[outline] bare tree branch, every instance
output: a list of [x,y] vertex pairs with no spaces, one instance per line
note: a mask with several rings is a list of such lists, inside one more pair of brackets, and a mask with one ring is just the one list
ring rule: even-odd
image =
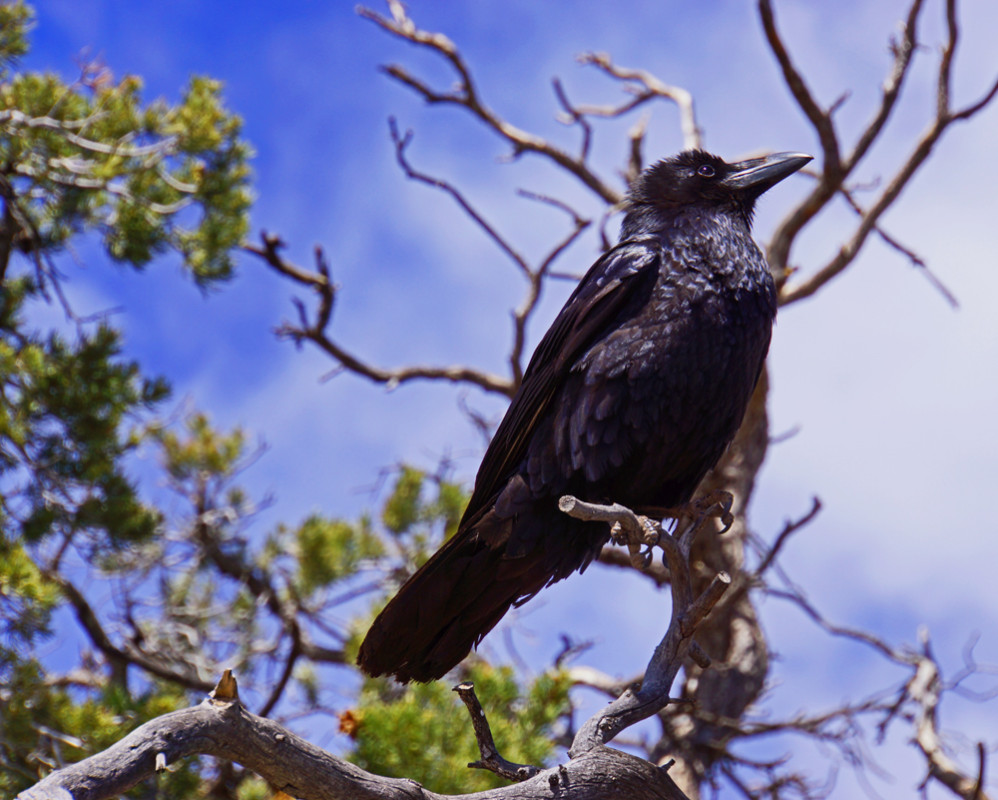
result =
[[559,78],[555,78],[552,82],[556,97],[564,111],[564,116],[558,120],[570,125],[578,125],[581,132],[580,151],[580,158],[584,161],[589,158],[592,141],[593,131],[592,126],[586,118],[586,113],[574,106],[568,98],[562,83]]
[[123,683],[124,677],[123,668],[127,665],[133,665],[141,668],[150,674],[187,688],[204,691],[211,687],[210,682],[201,679],[194,670],[183,670],[179,664],[167,665],[159,656],[152,657],[140,650],[131,643],[125,643],[120,646],[113,643],[110,637],[104,629],[92,607],[83,594],[71,581],[59,574],[49,572],[46,577],[56,583],[73,608],[80,625],[95,646],[119,675],[118,681]]
[[313,290],[319,297],[319,306],[314,321],[310,320],[303,303],[298,302],[299,326],[285,323],[277,329],[277,334],[296,342],[311,341],[330,356],[345,369],[391,389],[411,380],[439,380],[478,386],[486,391],[511,396],[516,389],[510,380],[465,366],[438,367],[424,366],[413,366],[394,369],[385,369],[369,364],[353,354],[328,337],[326,330],[331,321],[337,287],[331,281],[329,268],[321,249],[316,250],[316,269],[313,273],[286,261],[278,252],[286,245],[277,237],[262,233],[263,246],[244,244],[242,249],[260,258],[276,271]]
[[812,507],[804,516],[797,520],[787,522],[783,529],[774,542],[769,548],[754,571],[756,577],[761,577],[774,561],[789,537],[813,521],[821,510],[821,500],[814,496],[812,503]]
[[577,178],[598,196],[610,204],[620,200],[620,193],[610,187],[588,166],[583,158],[575,157],[544,139],[514,126],[485,105],[472,78],[470,70],[454,43],[444,35],[420,30],[408,16],[400,0],[390,0],[391,20],[365,7],[358,8],[359,14],[395,36],[440,54],[451,66],[458,78],[458,86],[449,92],[435,90],[400,66],[391,65],[384,68],[385,73],[417,93],[428,103],[457,105],[465,108],[511,146],[514,158],[531,151],[543,156]]
[[395,146],[397,161],[407,177],[446,192],[502,252],[507,255],[528,282],[527,293],[522,303],[513,313],[513,341],[509,357],[513,386],[518,387],[522,379],[527,324],[539,301],[545,281],[555,261],[574,242],[591,223],[564,202],[526,190],[519,190],[518,195],[544,203],[567,213],[572,217],[573,228],[561,241],[557,242],[535,269],[512,245],[467,199],[462,192],[449,182],[415,170],[407,159],[406,150],[411,140],[411,130],[400,136],[394,118],[390,122],[391,137]]
[[[861,134],[848,157],[843,161],[840,156],[838,139],[831,111],[823,112],[817,105],[792,62],[776,27],[770,0],[759,0],[759,10],[768,41],[784,72],[785,79],[799,105],[813,124],[822,144],[825,159],[818,183],[809,196],[779,226],[768,249],[768,255],[775,272],[781,280],[786,277],[789,249],[796,235],[843,187],[845,181],[883,131],[898,98],[917,46],[917,24],[924,0],[915,0],[909,8],[900,42],[893,43],[894,61],[884,86],[878,110]],[[956,0],[947,0],[947,37],[937,71],[936,111],[935,116],[906,159],[868,210],[861,214],[859,225],[834,257],[813,275],[796,285],[783,287],[780,296],[781,305],[787,305],[810,296],[852,263],[885,211],[893,205],[953,122],[968,119],[986,107],[998,93],[998,79],[982,98],[958,111],[953,111],[950,106],[952,71],[959,35],[956,17]]]
[[468,709],[481,755],[481,760],[470,764],[469,767],[489,770],[506,779],[519,782],[539,774],[540,770],[537,766],[516,764],[507,760],[500,755],[496,747],[486,715],[477,697],[472,683],[466,682],[455,686],[454,690]]
[[507,239],[501,235],[497,231],[470,202],[461,191],[452,184],[442,179],[432,177],[415,169],[409,161],[406,152],[412,140],[412,130],[407,130],[404,134],[400,133],[395,118],[389,118],[390,136],[395,148],[396,159],[407,178],[440,189],[452,197],[462,210],[515,265],[525,275],[529,276],[531,272],[529,265],[524,257],[514,249]]
[[612,118],[618,117],[656,98],[666,99],[675,104],[679,113],[680,128],[683,139],[683,149],[699,149],[702,145],[702,133],[697,122],[693,96],[689,91],[680,87],[666,84],[645,70],[625,68],[614,64],[610,56],[605,53],[585,53],[577,57],[580,63],[594,66],[609,76],[627,83],[627,91],[633,96],[631,100],[617,107],[580,106],[576,109],[582,115]]
[[[931,284],[953,308],[959,308],[959,301],[953,293],[932,271],[924,259],[893,236],[885,231],[882,226],[878,225],[873,228],[883,242],[906,257],[926,278]],[[840,191],[848,204],[857,215],[862,218],[868,213],[857,201],[852,191],[843,186]]]
[[568,668],[568,676],[574,685],[592,688],[614,699],[618,698],[629,687],[634,686],[640,683],[641,676],[637,676],[631,680],[620,680],[590,666],[581,665]]
[[574,227],[562,240],[556,243],[536,268],[527,268],[528,285],[527,294],[513,313],[513,343],[510,351],[509,360],[513,384],[518,387],[523,377],[527,325],[537,307],[546,281],[556,260],[578,239],[591,223],[566,204],[553,198],[531,192],[520,190],[522,196],[553,206],[571,215]]
[[849,156],[843,161],[833,118],[835,106],[826,111],[821,109],[792,60],[776,25],[775,17],[770,0],[759,0],[759,11],[767,41],[783,72],[785,81],[796,101],[815,129],[822,147],[823,155],[822,171],[817,184],[808,197],[778,226],[768,249],[768,257],[780,282],[786,277],[791,244],[801,229],[827,205],[882,131],[896,103],[916,45],[916,26],[923,0],[913,0],[902,31],[902,41],[893,44],[894,60],[890,73],[883,86],[881,102],[873,118],[861,134]]
[[907,16],[901,27],[901,40],[892,40],[891,48],[894,58],[890,72],[882,86],[881,101],[872,119],[863,130],[852,150],[846,158],[843,167],[844,173],[849,174],[867,153],[882,132],[895,107],[905,79],[908,74],[912,57],[917,46],[917,26],[924,0],[914,0],[909,8]]
[[917,668],[907,687],[908,694],[919,706],[916,728],[915,742],[926,758],[928,765],[928,777],[937,780],[963,800],[988,800],[990,796],[983,791],[983,784],[986,760],[983,745],[979,744],[977,749],[979,761],[978,773],[975,779],[966,774],[949,755],[938,733],[937,709],[941,698],[942,682],[938,666],[932,654],[927,634],[924,630],[920,632],[922,654],[916,658]]
[[574,800],[618,797],[639,800],[686,800],[665,772],[641,758],[604,747],[596,747],[563,765],[544,770],[532,778],[516,784],[471,795],[446,796],[425,789],[413,780],[375,776],[313,745],[270,720],[253,715],[240,703],[231,674],[226,672],[213,694],[198,706],[164,715],[143,725],[105,751],[57,771],[18,796],[19,800],[102,800],[119,795],[142,780],[180,760],[200,753],[236,761],[264,778],[271,786],[291,796],[308,800],[447,800],[537,800],[563,796],[569,788]]
[[823,171],[830,180],[838,178],[841,172],[840,151],[837,134],[832,119],[830,111],[823,110],[815,99],[803,76],[794,64],[783,40],[776,26],[775,17],[770,0],[759,0],[758,8],[766,39],[783,73],[784,79],[794,98],[818,134],[824,156]]

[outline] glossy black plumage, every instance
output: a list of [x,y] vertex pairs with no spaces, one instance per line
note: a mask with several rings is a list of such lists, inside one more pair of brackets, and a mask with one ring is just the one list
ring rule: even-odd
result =
[[360,650],[359,664],[369,675],[392,674],[402,681],[435,679],[457,664],[510,609],[548,585],[588,566],[609,537],[607,524],[577,521],[557,511],[558,497],[569,493],[591,502],[619,502],[640,512],[658,513],[688,502],[704,475],[716,463],[738,429],[768,349],[777,300],[768,265],[749,234],[753,207],[758,195],[811,160],[807,156],[783,154],[731,164],[701,151],[687,151],[648,168],[632,186],[619,243],[593,264],[537,347],[520,386],[484,457],[471,500],[456,534],[405,584],[373,624]]

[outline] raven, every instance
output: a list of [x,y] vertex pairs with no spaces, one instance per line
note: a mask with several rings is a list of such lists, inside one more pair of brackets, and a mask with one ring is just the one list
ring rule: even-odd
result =
[[619,502],[641,513],[662,515],[689,502],[705,474],[715,465],[739,428],[768,350],[776,307],[775,285],[765,259],[749,234],[755,201],[765,191],[812,160],[797,153],[781,153],[731,164],[698,149],[660,161],[644,171],[630,188],[619,243],[602,255],[584,276],[534,352],[517,391],[484,456],[469,504],[455,534],[406,582],[374,622],[359,650],[358,664],[368,675],[394,674],[400,682],[436,680],[457,664],[499,621],[511,606],[523,603],[546,586],[588,566],[609,539],[608,524],[572,519],[558,510],[558,497],[569,493],[592,503]]

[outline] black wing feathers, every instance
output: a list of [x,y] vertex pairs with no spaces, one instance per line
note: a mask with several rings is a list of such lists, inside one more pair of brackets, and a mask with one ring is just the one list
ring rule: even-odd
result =
[[[557,497],[538,497],[518,471],[540,426],[551,425],[551,400],[562,390],[578,356],[606,334],[642,285],[653,286],[660,259],[654,240],[622,243],[605,254],[591,268],[543,338],[526,369],[522,384],[487,450],[476,481],[474,492],[456,533],[404,585],[376,619],[364,640],[357,660],[369,675],[392,673],[401,681],[427,681],[441,676],[466,654],[516,604],[525,601],[549,584],[585,567],[609,536],[606,524],[573,521],[557,509]],[[548,459],[545,468],[558,471]]]
[[524,457],[529,442],[556,392],[562,385],[578,356],[611,330],[615,317],[626,307],[638,288],[655,280],[660,264],[660,249],[656,240],[650,238],[622,242],[598,259],[583,278],[537,347],[525,371],[522,383],[486,452],[476,480],[475,488],[464,517],[465,521],[473,519],[491,504]]

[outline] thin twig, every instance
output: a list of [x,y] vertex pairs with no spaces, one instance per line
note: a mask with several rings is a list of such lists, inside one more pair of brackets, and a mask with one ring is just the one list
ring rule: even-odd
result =
[[822,507],[820,499],[815,496],[812,502],[812,507],[803,517],[793,521],[788,521],[755,570],[755,576],[760,578],[769,568],[788,539],[792,535],[807,525],[816,518]]
[[302,634],[300,626],[296,619],[292,619],[287,627],[291,640],[291,644],[280,677],[273,687],[268,698],[258,712],[259,716],[265,717],[269,715],[283,695],[292,676],[299,657],[303,654],[302,641]]
[[577,57],[581,64],[594,66],[609,76],[628,83],[634,99],[618,107],[599,107],[585,106],[577,108],[580,113],[591,116],[617,117],[655,98],[666,99],[674,103],[679,113],[680,127],[682,133],[684,149],[697,149],[701,147],[701,131],[696,119],[694,100],[692,94],[687,90],[677,86],[667,84],[645,70],[628,68],[615,65],[607,53],[586,53]]
[[580,126],[581,138],[579,150],[579,159],[584,162],[589,156],[591,147],[593,131],[592,126],[586,118],[586,114],[573,105],[568,98],[560,79],[556,78],[552,81],[555,94],[564,111],[564,119],[560,120],[567,124]]
[[498,115],[483,102],[468,66],[452,41],[442,34],[420,30],[411,19],[400,2],[391,2],[390,7],[393,14],[391,19],[364,7],[358,9],[359,14],[393,35],[418,46],[431,50],[446,60],[456,74],[457,86],[448,91],[437,91],[399,65],[383,66],[383,71],[392,78],[415,92],[429,104],[448,104],[463,107],[509,144],[514,158],[526,153],[534,153],[546,158],[574,176],[604,201],[615,204],[622,196],[601,179],[583,159],[573,156],[542,137],[531,134],[513,125]]
[[495,745],[485,712],[478,699],[472,682],[463,682],[453,688],[467,708],[470,716],[482,759],[468,764],[470,768],[484,769],[516,782],[527,780],[540,772],[537,766],[517,764],[509,761],[500,755]]
[[444,191],[459,205],[462,210],[514,264],[524,274],[530,276],[530,268],[525,258],[513,248],[507,239],[498,232],[470,202],[461,191],[448,181],[425,174],[415,169],[408,160],[406,152],[413,139],[413,132],[409,130],[400,134],[396,119],[392,116],[389,120],[390,137],[395,148],[396,159],[407,178],[411,179]]
[[319,305],[314,321],[310,320],[304,304],[299,300],[294,301],[299,315],[299,325],[284,323],[277,330],[278,335],[288,338],[295,342],[310,341],[329,355],[346,370],[392,389],[406,382],[417,380],[430,380],[475,385],[488,392],[501,394],[510,397],[516,391],[511,380],[466,366],[435,367],[418,365],[393,369],[385,369],[368,363],[344,348],[328,336],[326,329],[331,321],[337,287],[330,281],[328,266],[321,248],[316,250],[316,271],[310,272],[285,260],[278,251],[285,246],[280,238],[266,233],[262,234],[263,247],[244,243],[241,249],[260,258],[274,270],[315,291],[319,297]]
[[[883,242],[906,257],[954,309],[959,307],[959,301],[953,293],[932,271],[925,260],[886,231],[878,224],[874,229]],[[843,186],[840,191],[853,211],[862,218],[868,212],[856,201],[853,192]]]

